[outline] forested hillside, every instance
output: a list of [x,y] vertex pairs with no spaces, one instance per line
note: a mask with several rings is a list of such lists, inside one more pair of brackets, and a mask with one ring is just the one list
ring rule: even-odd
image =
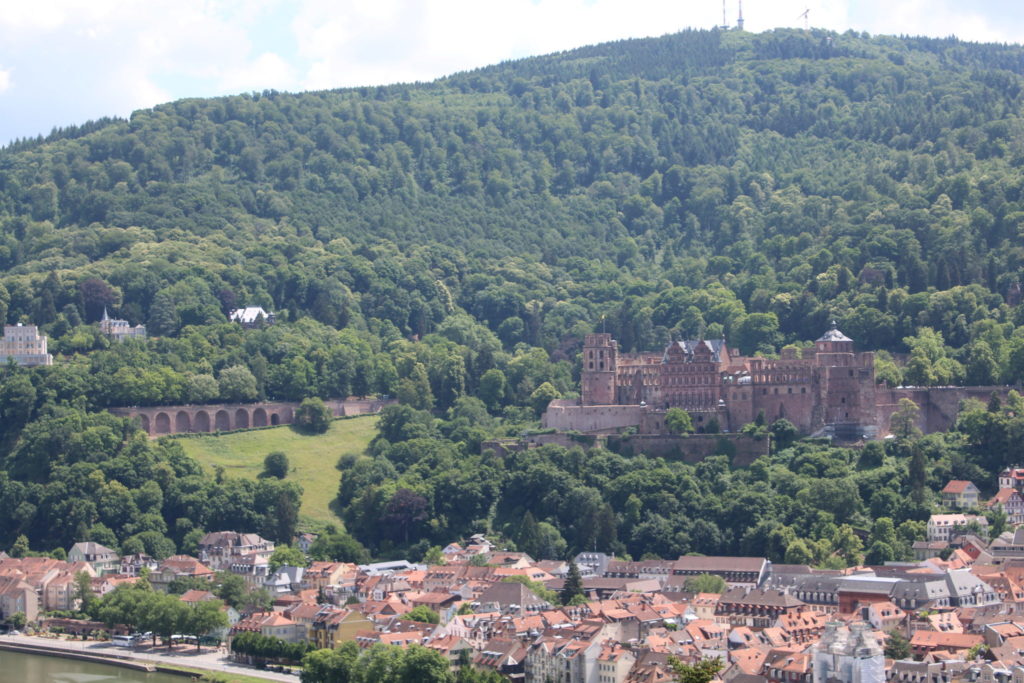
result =
[[[135,438],[128,427],[91,412],[107,407],[385,393],[449,419],[400,437],[444,436],[438,465],[470,455],[485,436],[518,432],[551,398],[574,392],[581,335],[602,327],[626,350],[658,348],[670,335],[724,337],[748,354],[815,339],[833,316],[861,348],[911,354],[905,367],[880,353],[877,375],[887,382],[921,384],[1020,382],[1024,370],[1024,316],[1014,288],[1024,266],[1024,125],[1021,118],[1024,48],[943,40],[779,30],[770,33],[694,32],[608,44],[489,67],[424,84],[293,94],[275,92],[174,103],[12,144],[0,152],[0,319],[40,323],[59,359],[52,368],[3,370],[0,407],[4,471],[21,493],[2,496],[2,543],[25,531],[41,549],[101,524],[121,542],[144,527],[184,542],[189,525],[227,524],[230,514],[208,510],[203,523],[177,507],[177,484],[160,480],[163,502],[136,492],[148,473],[119,474],[112,464]],[[113,481],[131,490],[135,506],[163,519],[141,528],[87,509],[61,530],[53,526],[46,497],[89,497]],[[444,514],[428,507],[433,539],[522,510],[481,507]],[[93,326],[104,310],[148,326],[152,339],[112,345]],[[226,322],[226,312],[244,304],[279,312],[280,325],[247,331]],[[171,446],[144,446],[155,464],[166,460],[179,480],[197,476]],[[543,514],[578,548],[591,537],[561,525],[557,505]],[[952,468],[969,469],[984,457],[957,441]],[[743,534],[732,530],[712,545],[722,550],[739,550]],[[361,540],[379,551],[407,541],[364,534]],[[622,525],[624,500],[601,501]],[[409,486],[426,487],[434,473],[419,473]],[[272,514],[274,503],[261,498],[258,515]],[[389,444],[377,444],[377,459],[388,459]],[[660,518],[695,514],[673,508]],[[375,501],[378,517],[392,498]],[[649,546],[628,540],[630,553]]]

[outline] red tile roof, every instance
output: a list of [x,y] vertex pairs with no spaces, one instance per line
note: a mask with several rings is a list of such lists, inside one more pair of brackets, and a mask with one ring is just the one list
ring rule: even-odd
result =
[[974,486],[972,482],[964,480],[950,480],[942,491],[942,493],[957,494],[961,494],[966,492],[968,487],[972,487]]

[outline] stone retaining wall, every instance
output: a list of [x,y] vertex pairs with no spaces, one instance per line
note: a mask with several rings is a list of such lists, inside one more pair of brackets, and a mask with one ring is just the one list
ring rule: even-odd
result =
[[644,454],[653,457],[680,460],[692,464],[698,463],[713,455],[727,455],[733,466],[742,467],[748,466],[759,457],[768,455],[770,446],[768,437],[759,440],[745,434],[693,434],[685,436],[661,435],[615,435],[552,433],[526,436],[520,439],[501,439],[486,441],[481,444],[481,451],[491,450],[500,456],[546,445],[556,445],[568,448],[578,446],[583,448],[604,447],[625,456]]

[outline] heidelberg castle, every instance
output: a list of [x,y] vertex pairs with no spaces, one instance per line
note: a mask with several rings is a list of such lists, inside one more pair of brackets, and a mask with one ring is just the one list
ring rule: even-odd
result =
[[698,431],[716,420],[722,431],[735,431],[762,413],[768,423],[784,417],[805,434],[826,434],[848,442],[888,434],[889,420],[901,398],[909,398],[920,407],[919,427],[927,432],[950,429],[962,399],[974,397],[987,402],[993,391],[1005,396],[1008,387],[964,387],[890,388],[875,383],[873,352],[855,352],[853,341],[833,325],[810,348],[785,348],[778,359],[741,356],[722,339],[672,342],[662,353],[619,353],[616,341],[607,333],[588,334],[584,340],[580,400],[553,400],[543,418],[544,427],[590,433],[613,433],[632,427],[645,434],[665,434],[664,412],[673,406],[688,410]]

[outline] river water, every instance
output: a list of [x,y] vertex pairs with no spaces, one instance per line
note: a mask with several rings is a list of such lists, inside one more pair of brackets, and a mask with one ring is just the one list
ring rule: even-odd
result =
[[149,673],[118,667],[57,657],[25,654],[7,651],[0,651],[0,682],[7,683],[186,683],[189,678],[160,673]]

